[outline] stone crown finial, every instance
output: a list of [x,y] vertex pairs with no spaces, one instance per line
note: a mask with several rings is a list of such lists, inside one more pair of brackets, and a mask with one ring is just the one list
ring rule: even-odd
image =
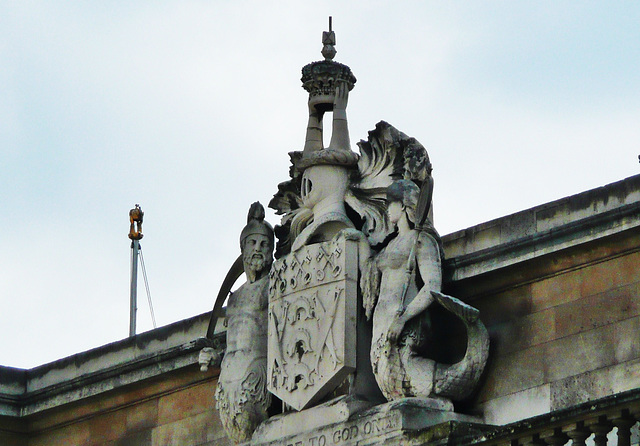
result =
[[336,40],[335,33],[332,29],[332,18],[329,16],[329,31],[324,31],[322,38],[323,47],[321,52],[325,60],[314,62],[307,65],[302,68],[302,86],[309,93],[310,97],[318,97],[316,107],[323,111],[331,111],[336,87],[338,82],[345,82],[350,92],[353,89],[356,82],[356,78],[352,73],[350,68],[333,60],[337,52],[335,48]]

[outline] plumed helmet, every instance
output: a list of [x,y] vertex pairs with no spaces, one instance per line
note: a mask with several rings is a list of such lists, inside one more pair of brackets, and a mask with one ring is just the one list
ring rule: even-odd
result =
[[420,188],[412,181],[403,179],[394,181],[387,189],[387,202],[388,204],[395,201],[399,202],[405,206],[405,210],[408,218],[412,223],[415,223],[415,213],[420,191]]
[[259,234],[267,236],[272,246],[274,242],[274,231],[271,225],[264,220],[265,216],[265,212],[264,208],[260,202],[254,202],[250,207],[247,219],[247,224],[242,230],[240,238],[240,244],[242,245],[246,237],[253,234]]

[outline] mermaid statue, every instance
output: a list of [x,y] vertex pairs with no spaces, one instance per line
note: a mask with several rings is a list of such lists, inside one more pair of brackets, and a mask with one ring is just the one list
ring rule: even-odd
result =
[[[478,317],[478,310],[453,297],[441,293],[442,281],[442,244],[439,236],[428,219],[423,217],[427,210],[418,206],[420,201],[430,200],[430,191],[421,190],[411,179],[395,180],[386,190],[387,214],[389,225],[397,234],[376,254],[367,242],[354,231],[350,236],[360,241],[362,284],[366,316],[373,320],[373,334],[370,357],[374,375],[382,393],[389,401],[407,397],[463,399],[471,393],[483,370],[488,354],[488,333]],[[429,310],[436,303],[462,321],[467,330],[467,343],[465,356],[454,364],[445,364],[421,355],[430,337],[431,322]],[[430,188],[433,182],[425,181],[425,187]]]

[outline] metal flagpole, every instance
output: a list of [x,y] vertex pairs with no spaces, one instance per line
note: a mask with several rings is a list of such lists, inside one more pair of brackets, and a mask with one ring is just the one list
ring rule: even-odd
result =
[[130,318],[129,337],[136,335],[136,323],[137,301],[137,274],[138,264],[139,240],[133,240],[131,246],[132,250],[131,271],[130,298]]
[[129,237],[132,241],[131,246],[132,250],[131,263],[130,305],[130,322],[129,335],[130,337],[135,336],[136,332],[137,293],[137,280],[138,258],[140,247],[139,241],[143,236],[142,232],[143,212],[139,205],[137,203],[134,209],[130,210],[129,214],[130,220],[130,228]]

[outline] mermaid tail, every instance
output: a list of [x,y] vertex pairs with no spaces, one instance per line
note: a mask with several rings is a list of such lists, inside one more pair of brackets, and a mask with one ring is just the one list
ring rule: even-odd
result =
[[433,385],[433,394],[455,400],[462,400],[470,395],[482,374],[488,358],[489,348],[489,336],[486,328],[479,318],[479,311],[455,298],[432,290],[433,297],[444,307],[462,320],[467,330],[467,348],[464,356],[459,362],[450,365],[437,362]]

